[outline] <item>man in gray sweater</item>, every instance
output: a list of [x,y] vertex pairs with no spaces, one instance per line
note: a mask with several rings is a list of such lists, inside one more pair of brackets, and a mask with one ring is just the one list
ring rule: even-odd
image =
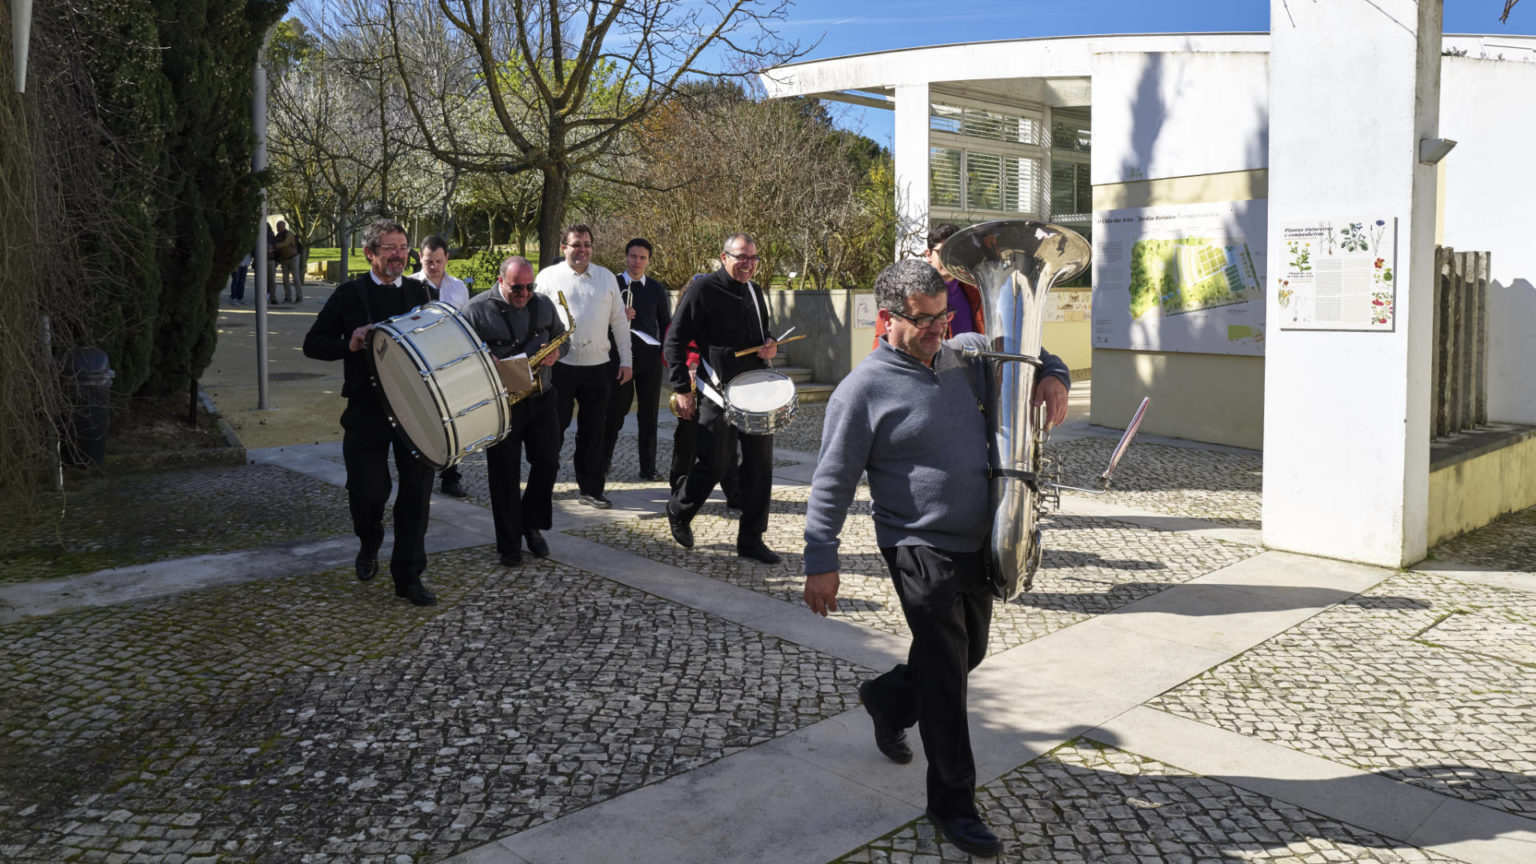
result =
[[[947,287],[933,268],[916,258],[888,266],[876,279],[876,298],[887,335],[838,387],[827,406],[822,444],[807,510],[804,598],[819,615],[835,610],[839,581],[838,538],[861,475],[867,472],[877,539],[913,637],[908,662],[860,685],[860,696],[873,720],[877,747],[890,759],[904,764],[913,758],[905,730],[916,722],[927,759],[927,816],[954,845],[972,855],[997,856],[1003,845],[981,819],[974,802],[975,773],[966,716],[967,675],[984,658],[994,595],[983,571],[984,547],[991,520],[988,498],[988,428],[982,407],[979,363],[962,358],[961,348],[988,345],[987,338],[971,332],[943,342],[944,327],[956,313],[946,305]],[[1033,401],[1045,404],[1052,424],[1065,419],[1070,376],[1061,359],[1042,351],[1043,366],[1036,378]]]

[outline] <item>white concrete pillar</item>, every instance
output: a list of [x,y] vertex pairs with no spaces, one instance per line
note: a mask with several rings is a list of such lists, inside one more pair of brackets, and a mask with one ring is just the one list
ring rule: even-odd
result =
[[893,142],[898,224],[896,258],[900,259],[904,252],[919,254],[925,245],[929,211],[929,84],[923,83],[895,86],[895,101]]
[[[1271,2],[1268,285],[1264,444],[1263,536],[1270,547],[1387,566],[1401,566],[1420,560],[1426,552],[1435,169],[1418,162],[1418,140],[1436,136],[1443,0],[1334,0],[1324,3]],[[1295,310],[1279,307],[1277,286],[1290,266],[1283,235],[1287,225],[1342,218],[1396,220],[1395,328],[1390,332],[1286,329]]]

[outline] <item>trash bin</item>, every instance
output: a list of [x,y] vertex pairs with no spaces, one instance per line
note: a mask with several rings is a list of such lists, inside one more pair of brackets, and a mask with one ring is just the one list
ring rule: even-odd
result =
[[94,348],[73,348],[63,353],[61,371],[65,409],[61,433],[62,455],[66,464],[81,467],[101,466],[105,463],[107,433],[110,416],[110,392],[115,373],[110,368],[107,352]]

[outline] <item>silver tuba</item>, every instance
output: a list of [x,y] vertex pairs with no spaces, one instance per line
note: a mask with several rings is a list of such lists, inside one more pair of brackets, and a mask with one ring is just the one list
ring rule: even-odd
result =
[[[982,364],[985,408],[989,429],[990,499],[992,522],[986,558],[987,572],[995,593],[1006,601],[1030,589],[1042,555],[1039,521],[1049,503],[1058,503],[1061,486],[1043,453],[1048,431],[1044,406],[1031,407],[1031,396],[1040,358],[1046,300],[1050,288],[1083,272],[1091,261],[1091,245],[1078,233],[1062,226],[1029,220],[979,222],[954,234],[941,245],[941,262],[952,275],[980,289],[989,350],[966,349],[966,356]],[[1114,453],[1118,463],[1145,410],[1145,403]],[[1107,489],[1113,463],[1100,477]]]

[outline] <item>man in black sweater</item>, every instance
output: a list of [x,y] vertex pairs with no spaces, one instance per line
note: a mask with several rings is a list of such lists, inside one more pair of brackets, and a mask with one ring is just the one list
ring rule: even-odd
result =
[[[645,238],[635,238],[626,247],[626,270],[617,276],[621,294],[626,302],[626,315],[629,320],[633,362],[633,378],[613,388],[607,410],[604,449],[604,476],[609,474],[620,431],[632,403],[638,401],[637,412],[639,479],[648,482],[659,480],[656,461],[659,397],[662,372],[660,339],[671,318],[668,288],[662,281],[646,275],[653,247]],[[611,347],[609,361],[610,373],[616,381],[620,359],[616,347]],[[654,345],[642,338],[640,332],[657,341]]]
[[[724,244],[721,269],[695,280],[680,300],[662,349],[669,368],[669,384],[677,396],[681,417],[698,418],[697,451],[694,467],[666,505],[672,536],[684,549],[693,547],[691,522],[720,478],[738,440],[741,452],[740,485],[742,511],[736,541],[739,556],[771,564],[779,562],[780,557],[763,542],[770,502],[773,436],[741,433],[728,423],[723,409],[705,397],[695,397],[689,379],[686,358],[690,341],[696,343],[698,354],[720,375],[720,390],[738,373],[763,368],[777,353],[777,345],[769,335],[767,304],[762,292],[751,280],[759,261],[754,240],[746,234],[734,234]],[[738,359],[735,351],[762,345],[755,353]],[[709,377],[702,367],[698,373],[701,382]]]
[[413,457],[411,444],[391,425],[373,381],[367,353],[367,335],[372,325],[404,313],[432,299],[426,284],[403,276],[410,247],[404,228],[393,220],[379,219],[364,231],[364,252],[372,268],[369,273],[339,286],[318,314],[304,341],[304,354],[313,359],[344,362],[343,396],[348,401],[341,418],[349,503],[355,531],[362,545],[356,559],[357,579],[368,582],[378,571],[378,552],[383,540],[382,516],[392,487],[387,463],[391,447],[401,483],[394,510],[394,543],[390,566],[397,595],[419,606],[432,605],[437,600],[419,579],[426,566],[425,540],[434,470]]
[[[551,368],[569,349],[568,342],[544,357],[541,366],[532,369],[541,384],[540,391],[512,405],[508,436],[487,450],[487,470],[499,560],[504,567],[522,564],[521,548],[524,541],[536,557],[548,557],[550,548],[540,531],[552,527],[552,495],[559,468],[560,432]],[[534,292],[534,272],[528,260],[514,255],[503,261],[495,288],[476,295],[463,307],[462,315],[497,359],[526,355],[528,359],[567,330],[551,300]],[[526,490],[520,488],[521,462],[525,446],[530,469]]]

